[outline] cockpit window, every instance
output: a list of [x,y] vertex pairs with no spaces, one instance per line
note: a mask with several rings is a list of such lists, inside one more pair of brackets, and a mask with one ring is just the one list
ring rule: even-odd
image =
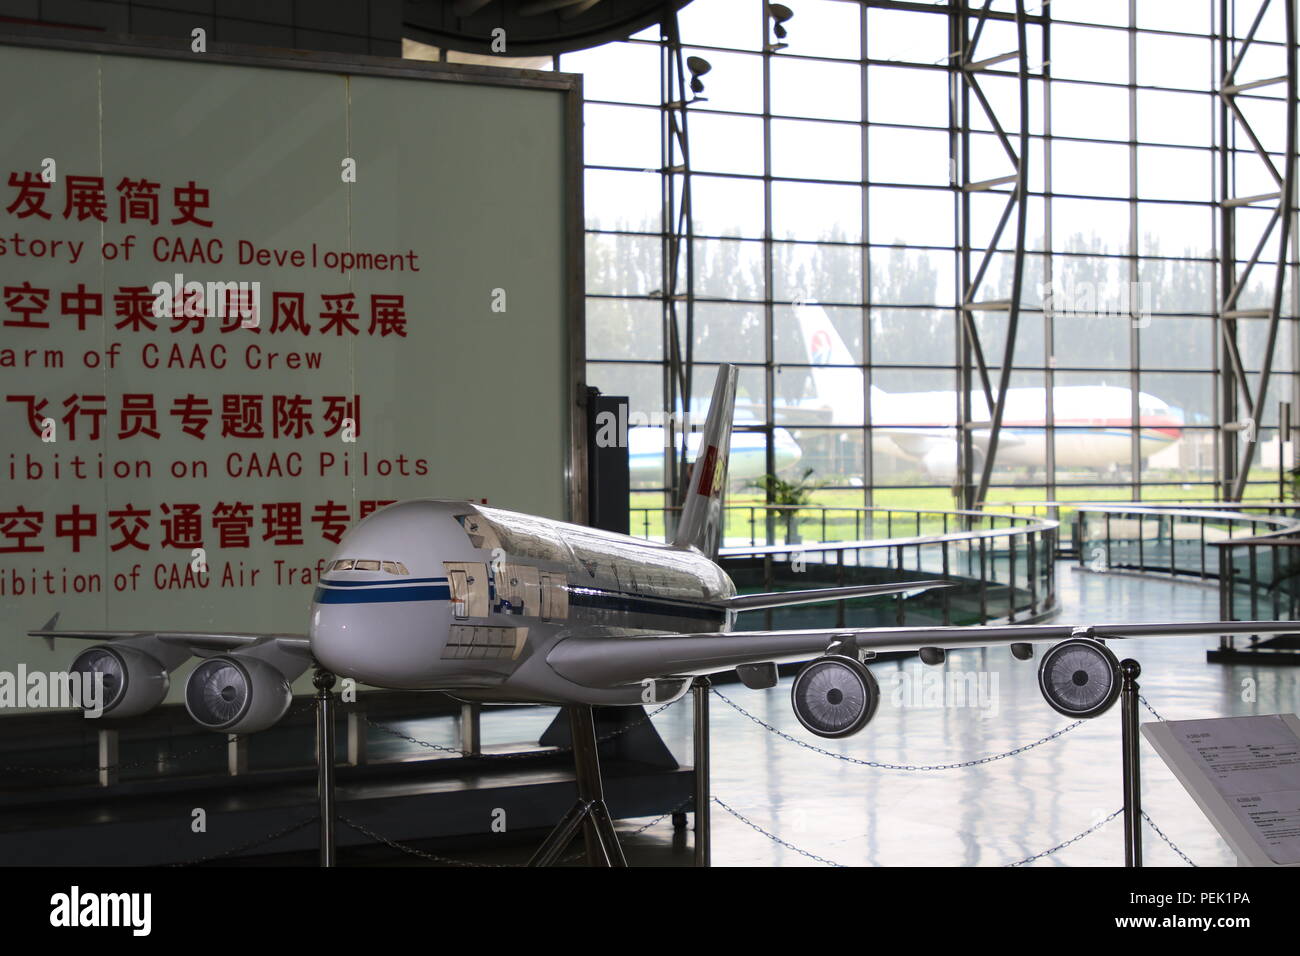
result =
[[328,571],[381,571],[396,575],[404,575],[409,576],[409,571],[403,563],[394,561],[386,561],[363,559],[338,559],[329,566]]

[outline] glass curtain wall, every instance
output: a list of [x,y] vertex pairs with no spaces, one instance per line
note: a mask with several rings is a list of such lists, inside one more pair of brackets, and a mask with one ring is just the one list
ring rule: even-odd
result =
[[[730,501],[763,500],[753,481],[774,465],[782,477],[814,484],[813,500],[827,505],[957,506],[956,429],[962,341],[961,182],[998,178],[1006,166],[994,125],[976,108],[963,129],[953,17],[969,16],[973,32],[981,2],[879,2],[792,0],[779,42],[763,0],[693,0],[678,17],[685,53],[709,61],[703,92],[689,107],[694,239],[694,408],[706,404],[717,361],[742,365],[736,427],[746,453]],[[1238,209],[1233,249],[1220,250],[1218,199],[1236,196],[1275,190],[1243,134],[1220,113],[1221,36],[1245,37],[1259,0],[1030,0],[1026,3],[1028,83],[1027,223],[1020,317],[1005,417],[986,500],[1212,498],[1220,494],[1225,354],[1215,311],[1223,293],[1222,255],[1245,262],[1270,216],[1269,208]],[[585,76],[588,379],[603,391],[632,398],[634,507],[668,504],[663,445],[669,349],[662,297],[664,240],[663,58],[658,26],[626,41],[564,56],[550,65]],[[1275,497],[1291,448],[1278,446],[1278,402],[1296,397],[1295,284],[1289,283],[1249,487],[1250,497]],[[1244,92],[1237,100],[1279,169],[1284,166],[1285,85],[1275,84]],[[1273,0],[1238,77],[1242,82],[1286,72],[1282,0]],[[979,86],[1013,143],[1020,128],[1016,59],[980,71]],[[969,232],[976,264],[1006,202],[1006,184],[970,193]],[[993,0],[980,35],[977,59],[1017,49],[1013,1]],[[1011,288],[1015,228],[1005,229],[974,301],[1006,299]],[[973,317],[996,390],[1008,312],[981,311]],[[1270,239],[1237,307],[1267,307],[1277,266],[1277,242]],[[1240,318],[1237,335],[1248,378],[1257,383],[1267,322]],[[976,448],[986,440],[987,402],[980,393],[970,399]]]

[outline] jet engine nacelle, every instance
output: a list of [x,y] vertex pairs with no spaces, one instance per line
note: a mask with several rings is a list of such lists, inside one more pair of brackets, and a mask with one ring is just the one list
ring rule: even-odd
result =
[[879,703],[880,695],[878,684],[868,669],[854,657],[828,654],[811,663],[796,677],[791,693],[793,710],[800,723],[812,733],[829,738],[847,737],[857,732],[870,721]]
[[169,669],[155,657],[138,648],[119,643],[96,645],[80,653],[69,668],[75,674],[103,675],[103,716],[121,718],[140,715],[156,707],[167,695],[170,686]]
[[922,467],[927,477],[946,480],[951,480],[957,476],[958,447],[956,440],[943,439],[935,443],[924,455],[921,460]]
[[1043,657],[1039,670],[1040,691],[1051,707],[1065,716],[1078,719],[1099,716],[1113,705],[1121,690],[1121,671],[1116,657],[1103,642],[1090,637],[1072,637],[1053,646]]
[[280,670],[260,659],[237,654],[211,656],[200,662],[188,678],[185,690],[185,705],[191,717],[206,729],[229,734],[257,732],[269,728],[282,718],[291,704],[292,693],[288,679]]

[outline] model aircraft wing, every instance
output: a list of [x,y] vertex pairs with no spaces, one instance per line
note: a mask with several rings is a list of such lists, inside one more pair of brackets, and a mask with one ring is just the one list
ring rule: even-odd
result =
[[111,642],[117,640],[153,638],[164,644],[202,651],[233,650],[273,642],[286,651],[300,656],[311,657],[309,638],[300,634],[243,632],[140,630],[61,630],[57,628],[59,615],[55,614],[42,628],[27,632],[29,636],[45,638],[50,644],[56,638],[65,638]]
[[953,587],[953,583],[940,580],[917,580],[889,583],[737,595],[720,601],[720,605],[730,610],[741,611],[772,608],[805,604],[830,602],[891,594],[909,595],[936,588]]
[[568,638],[554,645],[546,660],[563,677],[588,687],[613,687],[661,677],[698,675],[728,670],[743,664],[770,662],[781,663],[812,659],[835,647],[869,652],[950,649],[1058,641],[1077,635],[1104,639],[1296,631],[1295,621],[1220,621],[1170,624],[1015,625],[853,628],[665,634],[632,637]]

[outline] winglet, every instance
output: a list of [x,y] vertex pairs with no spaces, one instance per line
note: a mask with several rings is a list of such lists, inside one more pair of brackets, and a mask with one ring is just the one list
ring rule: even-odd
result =
[[727,469],[738,374],[738,367],[724,363],[719,368],[706,423],[701,438],[698,455],[691,472],[686,496],[672,545],[681,548],[695,548],[711,558],[716,557],[721,531],[723,496],[727,478]]
[[[57,630],[57,625],[61,612],[56,612],[38,632],[51,632]],[[54,640],[51,635],[47,634],[44,638],[47,648],[52,650],[54,646]]]

